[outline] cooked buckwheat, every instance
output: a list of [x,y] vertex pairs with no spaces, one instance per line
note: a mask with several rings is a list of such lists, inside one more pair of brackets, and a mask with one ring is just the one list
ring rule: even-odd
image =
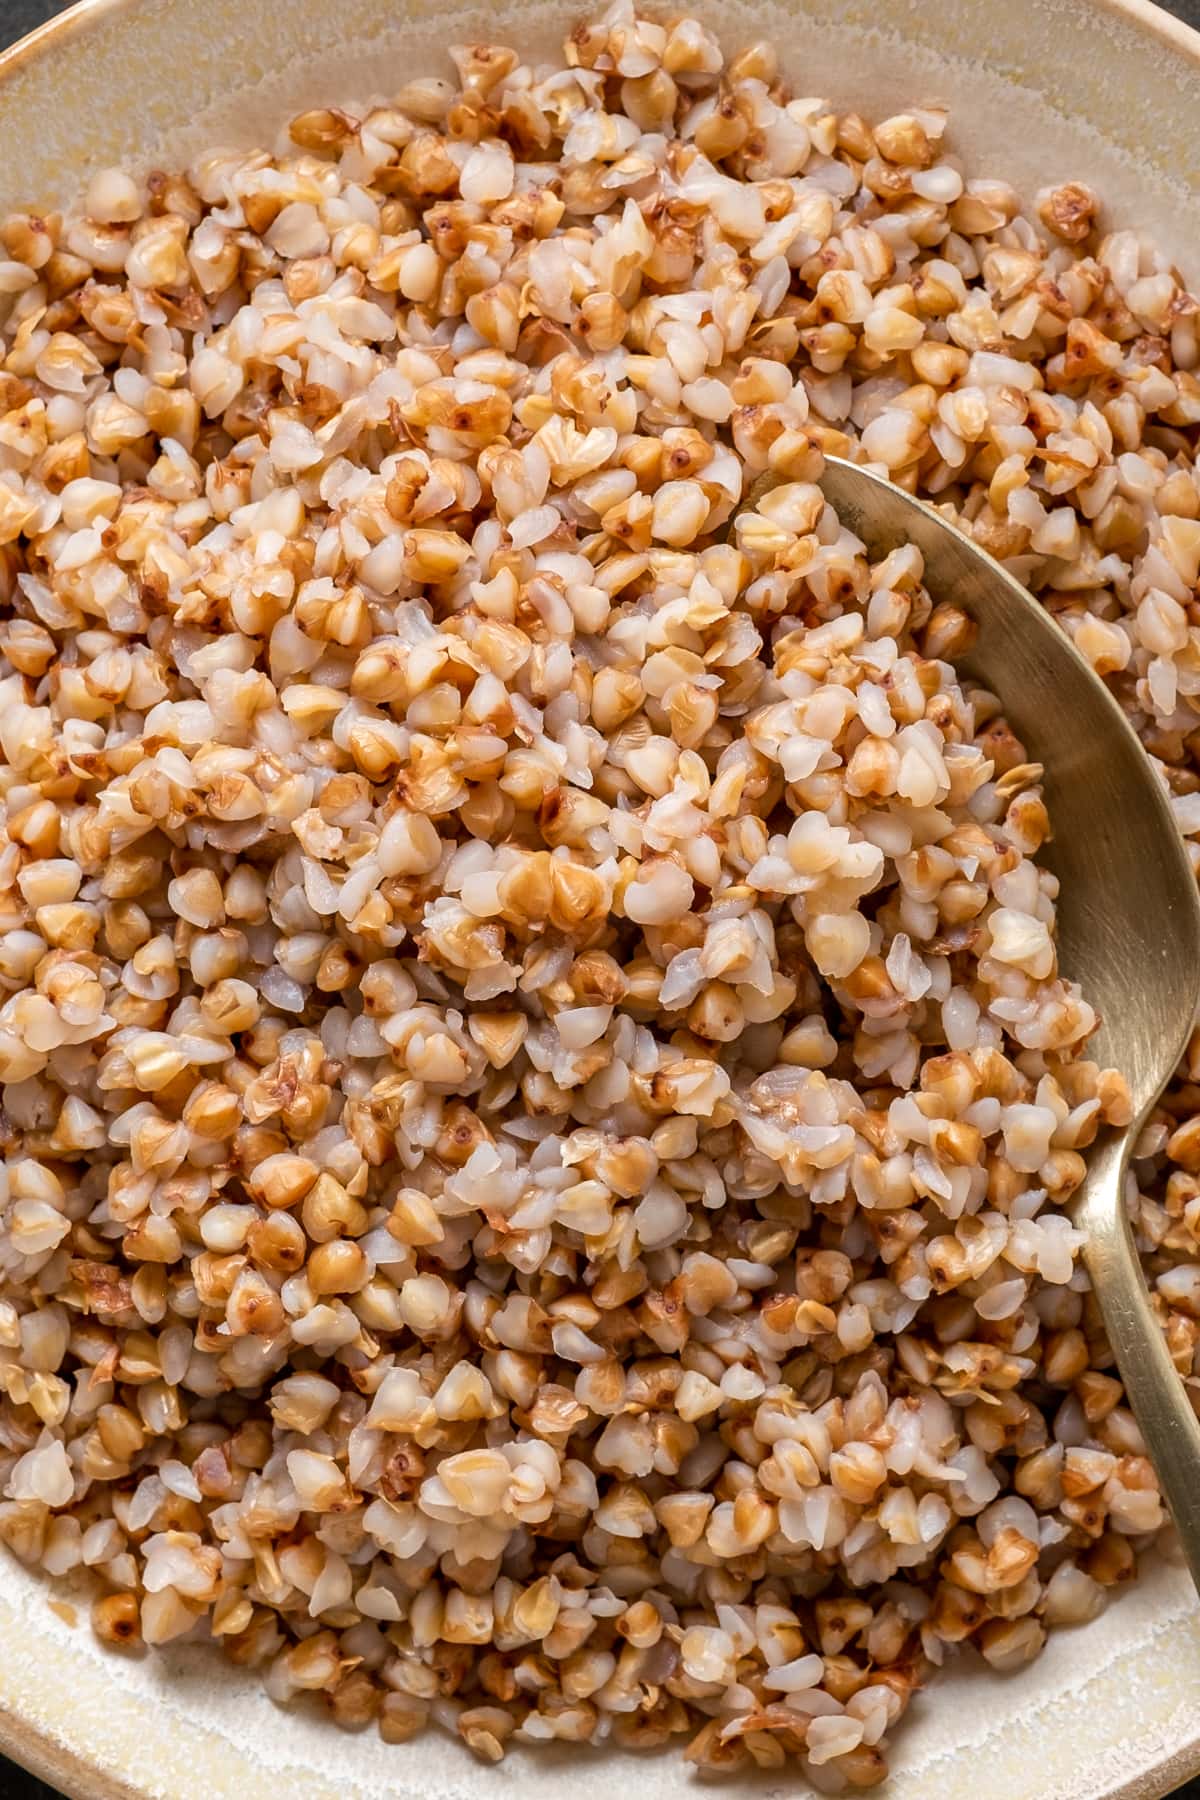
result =
[[[872,1786],[912,1689],[960,1643],[1003,1671],[1036,1656],[1048,1629],[1093,1618],[1164,1521],[1157,1486],[1109,1356],[1066,1211],[1097,1129],[1129,1119],[1125,1082],[1086,1058],[1094,1013],[1058,966],[1041,776],[996,703],[954,671],[971,626],[906,546],[873,565],[821,496],[823,454],[850,454],[936,501],[1035,590],[1130,712],[1200,863],[1200,517],[1197,307],[1166,260],[1073,180],[1028,197],[964,170],[933,107],[870,122],[785,90],[767,43],[727,54],[696,20],[647,21],[620,0],[543,69],[503,45],[455,49],[456,80],[419,79],[361,117],[323,108],[295,119],[274,153],[215,152],[180,174],[98,173],[77,211],[0,225],[0,1076],[5,1084],[0,1222],[0,1536],[28,1563],[95,1574],[94,1630],[115,1645],[211,1634],[279,1700],[319,1691],[339,1724],[401,1743],[437,1722],[486,1760],[549,1738],[648,1748],[678,1736],[705,1769],[799,1760],[819,1788]],[[1139,1143],[1129,1203],[1174,1359],[1193,1376],[1200,1316],[1200,1041]]]

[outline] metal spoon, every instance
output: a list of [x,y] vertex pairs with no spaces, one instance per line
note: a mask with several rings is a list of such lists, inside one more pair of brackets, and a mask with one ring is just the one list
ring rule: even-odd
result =
[[[1016,732],[1045,770],[1043,789],[1054,835],[1045,860],[1062,882],[1057,908],[1059,958],[1065,974],[1077,981],[1102,1020],[1088,1053],[1125,1074],[1133,1100],[1133,1120],[1125,1130],[1110,1130],[1090,1151],[1087,1175],[1073,1203],[1073,1222],[1087,1235],[1083,1253],[1116,1362],[1196,1584],[1200,1590],[1200,1427],[1149,1301],[1124,1204],[1131,1149],[1185,1050],[1200,1002],[1200,896],[1166,793],[1120,706],[1038,602],[998,563],[931,509],[873,473],[828,457],[821,487],[839,517],[876,557],[907,541],[923,553],[926,585],[936,600],[952,600],[977,623],[977,640],[957,666],[996,694]],[[766,477],[751,490],[751,504],[774,480]]]

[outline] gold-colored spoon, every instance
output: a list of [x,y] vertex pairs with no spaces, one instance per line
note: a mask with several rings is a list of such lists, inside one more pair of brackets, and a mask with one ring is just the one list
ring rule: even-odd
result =
[[1077,982],[1102,1021],[1088,1053],[1125,1074],[1133,1099],[1129,1128],[1108,1132],[1089,1152],[1087,1176],[1073,1204],[1074,1223],[1087,1235],[1083,1254],[1125,1390],[1142,1432],[1196,1584],[1200,1590],[1200,1426],[1150,1304],[1131,1233],[1125,1197],[1131,1149],[1185,1050],[1200,1002],[1200,897],[1162,785],[1119,705],[1037,601],[1005,569],[936,513],[887,481],[840,459],[829,458],[820,485],[842,521],[876,557],[907,541],[924,555],[925,583],[936,600],[951,600],[974,619],[978,636],[957,666],[998,696],[1015,731],[1045,771],[1043,788],[1054,837],[1045,859],[1061,881],[1057,912],[1060,967]]

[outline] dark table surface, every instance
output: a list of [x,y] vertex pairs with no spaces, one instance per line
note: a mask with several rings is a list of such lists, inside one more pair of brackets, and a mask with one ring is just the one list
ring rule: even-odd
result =
[[[63,8],[61,0],[0,0],[0,48],[30,31]],[[0,1757],[0,1800],[60,1800],[57,1791],[36,1780],[16,1765]],[[1167,9],[1195,27],[1200,28],[1200,0],[1172,0]],[[1200,1776],[1176,1791],[1175,1800],[1200,1800]],[[265,4],[284,4],[287,0],[260,0]]]

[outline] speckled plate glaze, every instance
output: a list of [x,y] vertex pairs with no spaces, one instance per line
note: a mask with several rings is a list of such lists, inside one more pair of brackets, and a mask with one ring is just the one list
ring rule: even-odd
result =
[[[795,88],[878,114],[899,103],[945,101],[953,108],[952,141],[977,172],[1004,176],[1028,193],[1052,179],[1085,178],[1103,194],[1110,219],[1147,230],[1173,252],[1194,283],[1200,272],[1200,37],[1142,0],[685,0],[731,43],[769,34]],[[483,6],[449,0],[86,0],[0,57],[0,208],[65,204],[97,166],[178,164],[200,147],[271,142],[285,117],[305,105],[370,102],[413,75],[443,68],[447,42],[498,36],[534,54],[548,49],[589,0],[514,0]],[[73,1627],[49,1587],[0,1552],[0,1748],[80,1800],[277,1800],[282,1793],[327,1800],[559,1800],[569,1779],[574,1800],[607,1800],[634,1782],[644,1800],[666,1800],[695,1785],[676,1756],[517,1752],[496,1768],[481,1768],[459,1744],[437,1736],[389,1749],[372,1733],[347,1737],[315,1715],[277,1711],[250,1680],[199,1647],[133,1661],[103,1653],[86,1626],[86,1600]],[[1037,1664],[1008,1679],[965,1667],[947,1672],[913,1706],[896,1741],[888,1800],[1156,1800],[1200,1768],[1200,1607],[1181,1569],[1161,1560],[1091,1627],[1055,1636]],[[777,1774],[720,1785],[727,1800],[783,1800],[798,1784]],[[683,10],[684,0],[647,0],[647,10]]]

